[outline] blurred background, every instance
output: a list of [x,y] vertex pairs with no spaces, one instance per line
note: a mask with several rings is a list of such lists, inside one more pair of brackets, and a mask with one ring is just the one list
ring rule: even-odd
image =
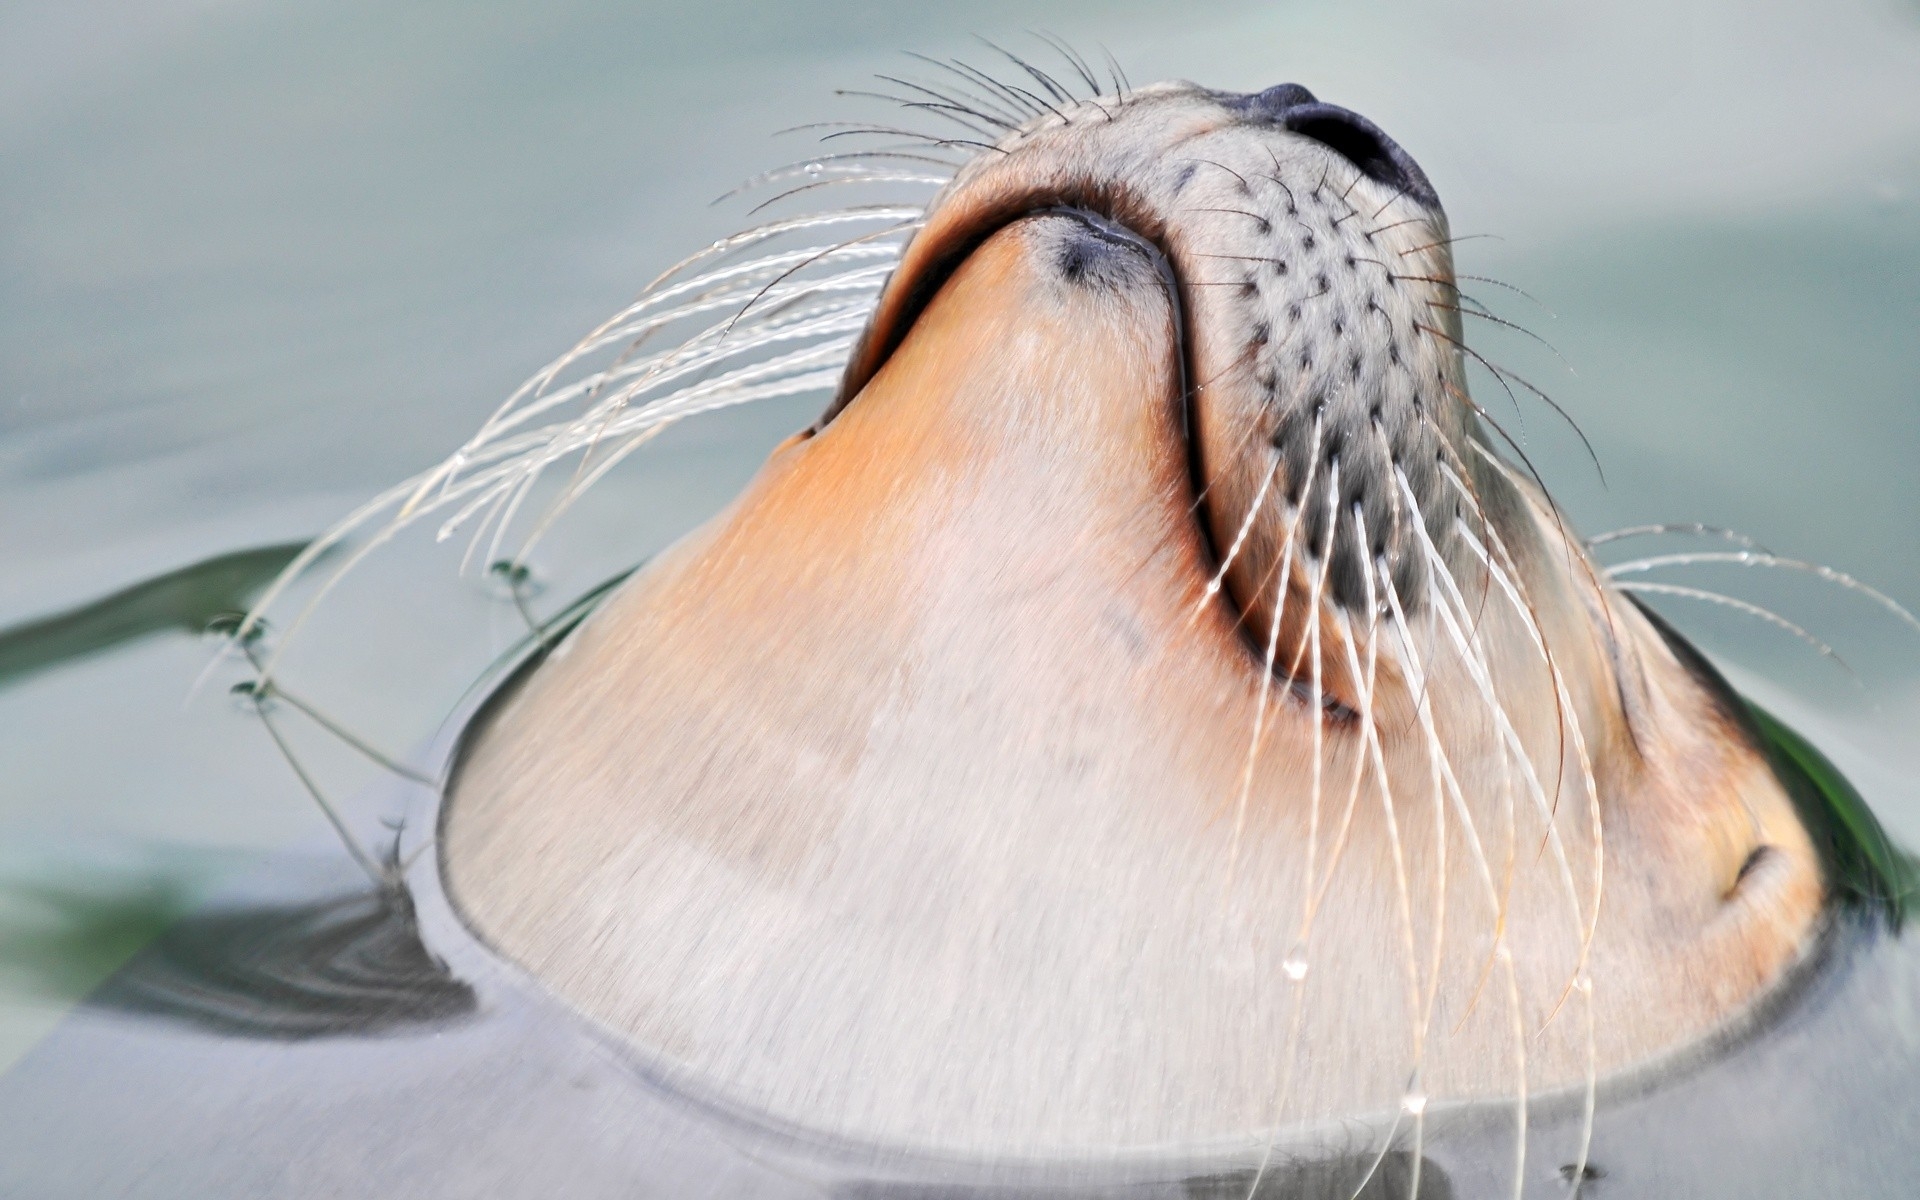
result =
[[[1425,166],[1461,235],[1458,268],[1524,289],[1469,288],[1564,356],[1488,322],[1471,323],[1477,347],[1544,387],[1587,431],[1606,476],[1547,407],[1475,382],[1585,532],[1663,520],[1720,524],[1920,603],[1920,4],[1910,0],[1265,1],[1258,4],[1035,0],[912,5],[864,0],[452,3],[65,0],[0,8],[0,1070],[170,917],[277,848],[326,835],[319,816],[220,666],[195,688],[217,647],[163,612],[46,622],[125,587],[217,554],[308,539],[366,496],[444,456],[518,383],[683,254],[743,225],[752,201],[711,201],[753,173],[808,156],[814,134],[775,134],[804,121],[882,116],[873,104],[834,96],[879,72],[924,72],[902,50],[992,62],[976,33],[1044,57],[1032,28],[1116,57],[1137,83],[1176,75],[1240,91],[1292,80],[1378,121]],[[1704,567],[1666,577],[1769,605],[1830,643],[1854,674],[1764,621],[1673,596],[1655,604],[1843,765],[1900,837],[1920,843],[1920,636],[1871,602],[1801,575]],[[305,699],[390,751],[418,743],[520,627],[512,606],[425,537],[375,559],[329,607],[286,668]],[[815,415],[811,397],[690,422],[634,459],[542,547],[533,602],[545,611],[678,535],[735,492],[773,442]],[[371,768],[306,728],[300,750],[328,790],[364,786]]]

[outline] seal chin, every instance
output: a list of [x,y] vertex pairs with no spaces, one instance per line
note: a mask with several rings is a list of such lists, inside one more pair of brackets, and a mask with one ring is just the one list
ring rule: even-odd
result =
[[1202,1141],[1290,1123],[1393,1110],[1414,1078],[1423,1097],[1483,1098],[1572,1086],[1692,1042],[1739,1013],[1804,951],[1823,887],[1809,841],[1717,676],[1606,583],[1543,492],[1491,450],[1467,389],[1445,220],[1424,172],[1372,123],[1289,84],[1248,98],[1175,83],[1051,112],[963,169],[930,207],[821,422],[785,443],[732,506],[641,571],[476,731],[450,795],[441,847],[450,892],[477,931],[568,999],[697,1086],[774,1116],[850,1136],[998,1154]]

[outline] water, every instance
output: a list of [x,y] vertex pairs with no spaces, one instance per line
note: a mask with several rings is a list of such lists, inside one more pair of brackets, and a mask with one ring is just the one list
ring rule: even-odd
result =
[[[306,538],[363,496],[443,455],[510,388],[675,258],[740,224],[745,206],[707,204],[746,175],[808,153],[782,126],[873,111],[830,94],[905,65],[898,49],[986,56],[969,35],[1045,26],[1084,46],[1107,44],[1137,80],[1176,75],[1245,90],[1292,78],[1375,119],[1422,161],[1463,234],[1459,269],[1523,287],[1541,306],[1488,285],[1480,296],[1548,339],[1574,368],[1504,329],[1474,330],[1477,345],[1543,385],[1580,421],[1607,473],[1603,487],[1578,442],[1539,404],[1523,403],[1527,451],[1583,529],[1694,519],[1740,528],[1779,552],[1834,565],[1912,603],[1920,600],[1920,471],[1920,341],[1920,6],[1887,0],[1810,5],[1658,2],[1599,5],[1322,3],[1214,5],[1200,18],[1156,4],[975,4],[962,11],[879,4],[546,5],[514,11],[448,3],[298,7],[166,0],[131,11],[84,3],[0,8],[0,556],[0,629],[44,618],[206,557]],[[71,1004],[199,900],[273,851],[324,835],[324,825],[257,724],[221,698],[228,674],[187,697],[212,648],[160,624],[98,656],[46,660],[0,687],[0,1068],[31,1048]],[[1860,687],[1775,629],[1678,598],[1657,601],[1748,689],[1816,737],[1906,842],[1920,842],[1912,731],[1920,720],[1920,642],[1866,602],[1798,580],[1704,570],[1687,578],[1777,607],[1833,644],[1860,675]],[[494,590],[452,580],[453,550],[374,566],[337,604],[288,673],[309,700],[394,751],[421,741],[519,626]],[[806,400],[695,423],[597,495],[536,562],[553,604],[657,547],[733,493],[771,443],[813,413]],[[349,795],[374,776],[364,760],[305,729],[299,743],[328,790]],[[1481,380],[1480,398],[1505,419],[1505,397]]]

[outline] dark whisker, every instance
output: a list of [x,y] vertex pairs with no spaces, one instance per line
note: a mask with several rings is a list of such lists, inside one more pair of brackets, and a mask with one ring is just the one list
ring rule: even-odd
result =
[[[1491,362],[1466,344],[1438,330],[1416,323],[1416,327],[1446,340],[1477,361],[1489,371],[1508,393],[1519,411],[1517,397],[1507,385],[1507,380],[1511,379],[1543,401],[1565,421],[1583,444],[1604,487],[1607,480],[1592,444],[1578,424],[1562,407],[1543,391],[1520,376]],[[1544,489],[1544,484],[1529,464],[1529,470]]]
[[1017,108],[1024,108],[1034,117],[1043,116],[1050,108],[1043,105],[1031,94],[1007,84],[996,77],[961,60],[949,60],[957,70],[974,79],[990,91],[1004,97]]
[[1024,123],[1032,114],[1008,108],[1003,98],[989,90],[985,96],[971,89],[977,81],[949,64],[909,50],[907,56],[953,75],[964,87],[956,86],[955,90],[962,97],[990,111],[1012,129]]
[[1250,195],[1252,191],[1251,186],[1245,177],[1238,172],[1222,163],[1208,159],[1193,159],[1189,161],[1215,167],[1228,173],[1236,178],[1246,192]]
[[941,147],[963,146],[1006,153],[1003,148],[992,143],[958,138],[942,138],[918,133],[914,131],[883,127],[860,127],[847,129],[821,136],[823,142],[847,136],[869,135],[919,137],[929,145]]
[[[1515,331],[1531,339],[1553,353],[1571,372],[1572,366],[1553,345],[1541,336],[1518,324],[1487,311],[1485,305],[1474,302],[1478,307],[1474,309],[1465,309],[1429,301],[1431,306],[1447,309],[1467,315],[1472,315]],[[1463,293],[1455,292],[1460,298],[1472,300]]]
[[1029,63],[1021,57],[981,36],[980,41],[991,49],[1001,54],[1026,73],[1058,102],[1064,104],[1073,104],[1073,98],[1052,76]]
[[1003,127],[971,116],[968,111],[948,102],[919,100],[872,91],[843,89],[835,91],[838,96],[876,99],[891,102],[912,110],[927,112],[946,119],[970,131],[986,137],[994,137]]
[[1366,232],[1366,236],[1370,239],[1379,234],[1411,224],[1430,221],[1429,217],[1422,215],[1404,219],[1385,226],[1380,226]]
[[[1067,119],[1063,113],[1045,98],[1020,85],[1002,82],[1002,86],[1012,89],[1062,120],[1063,122]],[[981,36],[975,35],[976,40],[1032,74],[1032,70],[1010,52]]]
[[1400,252],[1400,257],[1404,257],[1427,250],[1471,240],[1487,239],[1496,240],[1505,240],[1497,235],[1482,233],[1463,235],[1441,239],[1408,249]]
[[985,101],[976,95],[960,91],[950,92],[891,75],[877,74],[876,78],[908,89],[953,107],[1004,132],[1009,132],[1019,124],[995,107],[991,112]]
[[1051,46],[1063,56],[1089,88],[1092,95],[1098,95],[1103,90],[1083,57],[1061,38],[1054,34],[1044,31],[1039,31],[1032,34]]
[[1266,177],[1279,186],[1288,197],[1288,215],[1295,216],[1298,212],[1297,200],[1289,185],[1280,176],[1281,167],[1277,155],[1270,145],[1266,148],[1275,171]]

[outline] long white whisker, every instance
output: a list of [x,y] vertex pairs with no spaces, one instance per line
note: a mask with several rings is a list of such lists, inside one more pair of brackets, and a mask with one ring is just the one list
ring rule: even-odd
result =
[[[1570,904],[1573,920],[1585,945],[1587,924],[1573,879],[1571,866],[1546,794],[1528,752],[1504,707],[1500,704],[1488,664],[1475,640],[1463,629],[1455,615],[1455,608],[1464,615],[1465,603],[1448,568],[1421,523],[1412,525],[1429,558],[1433,576],[1442,584],[1434,594],[1447,602],[1435,605],[1442,626],[1460,654],[1467,672],[1524,782],[1526,790],[1544,824],[1547,847],[1551,850]],[[1402,488],[1411,496],[1411,487],[1403,473],[1395,472]]]
[[1604,569],[1609,577],[1640,573],[1666,567],[1709,564],[1725,564],[1779,569],[1811,574],[1825,581],[1866,596],[1914,629],[1920,632],[1920,619],[1889,596],[1849,575],[1822,565],[1756,551],[1728,551],[1724,552],[1695,552],[1654,556],[1611,565]]
[[[1407,1015],[1415,1043],[1410,1088],[1415,1092],[1422,1087],[1421,1076],[1426,1045],[1425,1030],[1420,1023],[1421,985],[1412,908],[1411,889],[1390,779],[1377,722],[1379,643],[1379,602],[1374,590],[1372,571],[1363,569],[1369,619],[1366,663],[1363,670],[1354,647],[1357,631],[1346,613],[1339,614],[1349,673],[1357,680],[1365,678],[1357,694],[1362,739],[1376,779],[1395,877],[1407,979]],[[1363,554],[1370,543],[1362,506],[1356,502],[1351,510],[1356,542]],[[1413,1109],[1417,1140],[1423,1136],[1425,1104],[1422,1096]],[[1391,1142],[1390,1136],[1381,1155]]]
[[1656,523],[1631,526],[1603,532],[1586,538],[1587,546],[1592,547],[1632,538],[1679,534],[1720,539],[1750,548],[1764,551],[1765,547],[1754,539],[1735,530],[1698,522]]
[[1196,610],[1202,609],[1218,595],[1227,574],[1236,560],[1260,513],[1279,469],[1277,457],[1265,474],[1227,551],[1206,585]]
[[[1384,591],[1403,632],[1403,649],[1422,684],[1416,692],[1416,712],[1429,752],[1431,767],[1445,787],[1447,800],[1456,812],[1495,924],[1494,960],[1500,965],[1507,990],[1515,1063],[1516,1123],[1517,1128],[1514,1170],[1514,1198],[1520,1200],[1525,1182],[1528,1079],[1525,1022],[1514,962],[1505,940],[1504,905],[1476,825],[1434,719],[1429,669],[1415,645],[1396,591],[1389,587]],[[1416,503],[1415,520],[1420,520]]]
[[[1597,1102],[1598,1063],[1592,978],[1588,967],[1592,943],[1597,933],[1604,883],[1605,845],[1597,783],[1585,737],[1562,674],[1547,645],[1530,606],[1523,601],[1516,584],[1501,563],[1494,560],[1465,522],[1456,521],[1457,531],[1491,575],[1529,633],[1551,676],[1564,725],[1573,743],[1584,790],[1587,796],[1593,863],[1591,911],[1581,940],[1580,955],[1566,989],[1542,1025],[1542,1034],[1570,995],[1578,993],[1582,997],[1585,1067],[1581,1139],[1574,1178],[1576,1189],[1590,1152]],[[1513,567],[1512,556],[1492,525],[1486,530],[1502,560]]]
[[1623,591],[1685,597],[1734,609],[1780,628],[1806,643],[1853,676],[1853,669],[1832,647],[1799,625],[1765,607],[1717,592],[1694,587],[1647,581],[1621,581],[1614,584]]
[[[1226,878],[1230,888],[1234,877],[1246,822],[1252,784],[1265,732],[1265,720],[1274,680],[1273,672],[1280,629],[1284,618],[1295,533],[1301,521],[1297,516],[1289,525],[1284,541],[1281,561],[1276,572],[1270,626],[1266,642],[1263,673],[1258,696],[1254,723],[1237,797]],[[1269,471],[1266,482],[1270,484],[1278,469],[1277,462]],[[1264,483],[1257,504],[1265,497],[1267,487]],[[1247,527],[1251,524],[1253,513],[1250,509]]]
[[[1306,1003],[1305,914],[1312,894],[1321,812],[1321,754],[1324,717],[1320,702],[1319,666],[1316,647],[1313,690],[1313,756],[1306,884],[1302,897],[1302,936],[1290,950],[1282,968],[1296,986],[1287,1044],[1282,1056],[1283,1074],[1274,1096],[1275,1124],[1290,1093]],[[1282,548],[1275,603],[1265,648],[1264,671],[1254,742],[1258,744],[1268,696],[1274,680],[1279,636],[1284,622],[1285,600],[1291,579],[1293,548],[1305,524],[1306,512],[1317,473],[1322,429],[1319,413],[1315,414],[1309,468],[1300,490],[1300,502],[1291,515]],[[1250,1182],[1246,1200],[1253,1200],[1270,1164],[1275,1140],[1270,1137],[1264,1145],[1262,1158]],[[1320,596],[1320,576],[1311,585],[1306,621],[1313,627],[1316,641]],[[1290,680],[1297,677],[1299,663],[1297,655],[1288,675]],[[1243,800],[1251,781],[1251,767],[1243,783]]]

